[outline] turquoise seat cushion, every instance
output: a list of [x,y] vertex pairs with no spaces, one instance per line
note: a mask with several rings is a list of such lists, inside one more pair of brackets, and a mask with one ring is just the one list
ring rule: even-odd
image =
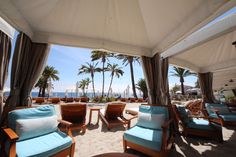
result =
[[194,118],[193,117],[191,121],[187,123],[187,126],[190,128],[204,130],[210,130],[221,129],[221,126],[214,123],[211,123],[207,120],[199,118],[200,119]]
[[162,142],[162,132],[161,130],[157,130],[140,127],[139,126],[135,126],[125,132],[124,135],[124,139],[131,142],[142,146],[156,151],[160,151],[161,150]]
[[167,107],[159,106],[152,106],[144,105],[140,105],[139,108],[139,112],[145,113],[156,114],[163,114],[165,115],[165,119],[169,119],[169,114],[168,109]]
[[32,108],[17,110],[15,110],[9,113],[8,118],[8,123],[9,127],[13,129],[18,135],[19,137],[19,141],[39,136],[53,132],[57,130],[57,126],[58,124],[57,119],[57,115],[56,117],[54,106],[51,106],[47,105],[49,106],[44,106],[36,108]]
[[26,140],[20,141],[16,143],[16,152],[18,157],[34,157],[32,156],[39,157],[47,157],[59,152],[71,146],[72,142],[72,140],[70,137],[63,133],[59,131],[55,131],[57,132],[50,133],[43,136],[41,136],[34,138]]

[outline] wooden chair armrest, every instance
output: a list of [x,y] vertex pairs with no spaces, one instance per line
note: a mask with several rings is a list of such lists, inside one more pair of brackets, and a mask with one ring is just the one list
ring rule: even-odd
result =
[[126,121],[128,125],[128,129],[129,129],[131,124],[131,120],[132,120],[138,117],[138,115],[136,115],[130,118],[127,118],[123,117],[122,119]]
[[174,119],[169,119],[171,120],[166,121],[162,124],[162,128],[165,129],[167,129],[171,122],[172,124],[173,120]]
[[168,145],[168,138],[167,133],[168,135],[167,130],[168,126],[173,122],[173,119],[171,119],[169,120],[164,122],[164,124],[162,124],[163,133],[162,136],[162,142],[163,146],[162,144],[163,149],[166,149]]
[[66,127],[70,127],[72,124],[72,123],[65,120],[59,119],[58,122],[66,126]]
[[130,118],[124,118],[125,120],[130,121],[136,118],[138,118],[138,115],[136,115]]
[[15,141],[20,138],[19,137],[11,128],[10,128],[2,128],[2,129],[4,133],[10,141]]
[[72,138],[73,140],[73,136],[71,131],[71,127],[72,123],[65,120],[60,119],[57,121],[61,124],[66,126],[66,134]]

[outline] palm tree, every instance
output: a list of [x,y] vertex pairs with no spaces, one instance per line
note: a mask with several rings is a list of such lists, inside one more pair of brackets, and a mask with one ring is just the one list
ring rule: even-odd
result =
[[197,79],[197,81],[195,83],[195,88],[200,88],[199,79]]
[[105,67],[105,63],[108,59],[108,57],[112,57],[110,56],[114,55],[106,51],[100,50],[94,50],[90,53],[92,53],[91,57],[92,59],[92,61],[100,60],[101,58],[102,66],[102,70],[101,68],[103,77],[102,88],[102,97],[104,96],[104,92],[105,76],[105,71],[106,71]]
[[79,71],[78,75],[83,74],[90,74],[92,82],[93,93],[93,97],[95,97],[95,93],[94,80],[94,76],[95,72],[101,72],[101,68],[97,68],[97,64],[99,63],[93,63],[95,62],[91,63],[88,63],[87,61],[86,65],[82,65],[79,69]]
[[184,88],[184,77],[191,76],[192,75],[196,76],[196,73],[191,72],[188,70],[181,68],[177,67],[173,67],[174,71],[170,72],[173,74],[171,76],[179,77],[180,78],[181,88],[182,95],[186,94],[185,93]]
[[121,76],[123,76],[123,72],[124,73],[121,67],[120,68],[118,64],[112,64],[108,63],[107,70],[108,71],[112,72],[111,73],[111,79],[110,84],[108,90],[107,99],[109,96],[110,91],[114,76],[116,76],[118,78]]
[[43,76],[42,75],[36,84],[35,83],[35,88],[39,88],[38,97],[41,97],[42,93],[42,89],[44,84]]
[[133,63],[138,62],[140,65],[139,57],[135,56],[121,55],[119,55],[115,56],[119,59],[123,60],[123,65],[127,66],[129,63],[130,69],[131,78],[132,86],[133,94],[136,99],[137,97],[135,85],[134,76],[133,67]]
[[38,80],[41,81],[40,79],[42,79],[43,83],[42,88],[42,95],[40,96],[45,97],[45,93],[47,86],[48,88],[48,83],[51,78],[53,81],[59,80],[58,74],[60,73],[56,70],[55,69],[53,66],[46,66],[43,72],[42,77]]
[[142,78],[137,82],[136,87],[139,91],[140,90],[143,94],[143,99],[146,99],[148,96],[148,92],[146,84],[145,79]]
[[86,96],[85,91],[85,89],[88,89],[88,87],[91,82],[89,78],[85,78],[87,79],[82,79],[79,83],[79,88],[83,89],[82,90],[83,96]]

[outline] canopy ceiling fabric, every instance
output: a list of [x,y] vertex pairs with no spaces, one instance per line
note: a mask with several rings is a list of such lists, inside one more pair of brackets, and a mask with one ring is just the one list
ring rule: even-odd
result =
[[[211,40],[191,49],[177,55],[173,57],[172,58],[170,62],[184,67],[188,67],[193,70],[199,72],[203,73],[208,72],[213,72],[214,74],[213,85],[213,89],[220,89],[223,87],[226,89],[231,89],[236,88],[236,47],[231,43],[236,40],[236,30],[231,32],[230,32],[219,37],[215,39]],[[230,79],[233,79],[234,82],[229,82]],[[227,84],[226,88],[225,84]]]
[[127,54],[136,55],[152,56],[158,52],[162,52],[169,47],[185,36],[198,29],[212,20],[233,6],[227,5],[233,1],[225,0],[147,0],[101,0],[97,1],[89,0],[39,0],[35,1],[29,0],[0,0],[0,16],[15,27],[31,36],[34,41],[91,48],[100,48]]

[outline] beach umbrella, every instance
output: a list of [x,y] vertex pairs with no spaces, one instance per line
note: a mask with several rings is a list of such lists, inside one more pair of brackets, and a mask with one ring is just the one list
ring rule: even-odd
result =
[[52,92],[52,83],[50,78],[48,81],[48,85],[47,89],[48,93],[48,97],[50,97]]
[[77,80],[76,85],[76,90],[75,88],[76,92],[76,97],[78,97],[79,93],[79,82]]
[[68,90],[66,90],[65,93],[65,97],[68,97]]

